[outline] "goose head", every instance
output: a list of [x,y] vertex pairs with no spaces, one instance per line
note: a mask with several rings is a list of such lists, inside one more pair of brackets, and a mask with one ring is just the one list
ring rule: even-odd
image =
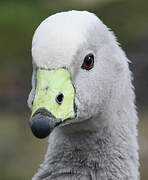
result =
[[69,124],[83,122],[97,116],[101,113],[107,110],[110,105],[118,104],[118,100],[125,89],[123,88],[125,85],[125,78],[127,69],[127,60],[123,52],[119,46],[113,34],[102,22],[97,16],[92,13],[84,11],[70,11],[66,12],[58,13],[49,17],[42,22],[37,29],[33,37],[32,47],[33,67],[32,89],[28,101],[29,106],[32,110],[32,114],[29,122],[33,133],[36,137],[41,138],[48,136],[53,129],[58,126],[64,126]]

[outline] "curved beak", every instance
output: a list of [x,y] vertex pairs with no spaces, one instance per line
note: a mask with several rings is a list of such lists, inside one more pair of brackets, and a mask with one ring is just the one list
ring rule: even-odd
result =
[[33,133],[36,137],[41,138],[47,137],[54,128],[63,122],[67,119],[71,119],[75,118],[76,114],[74,106],[74,90],[68,70],[61,68],[62,69],[50,70],[42,69],[38,69],[36,75],[36,92],[33,104],[33,106],[31,118],[29,122],[31,129]]

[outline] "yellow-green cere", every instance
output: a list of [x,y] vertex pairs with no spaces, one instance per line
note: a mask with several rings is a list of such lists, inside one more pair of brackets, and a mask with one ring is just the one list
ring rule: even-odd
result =
[[[61,69],[51,70],[42,69],[38,69],[36,73],[36,87],[35,98],[34,98],[32,114],[33,115],[37,109],[41,108],[45,108],[49,111],[57,118],[65,119],[70,118],[74,118],[75,114],[74,113],[74,106],[73,108],[74,102],[74,89],[71,81],[70,74],[67,69],[62,68]],[[60,91],[64,96],[63,102],[60,104],[59,105],[56,101],[56,97],[59,93]]]

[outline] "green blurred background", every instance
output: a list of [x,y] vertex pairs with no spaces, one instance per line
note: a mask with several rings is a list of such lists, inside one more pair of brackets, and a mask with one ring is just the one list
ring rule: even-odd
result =
[[27,97],[31,87],[31,76],[32,72],[31,53],[31,44],[33,33],[42,20],[54,13],[61,11],[65,11],[74,9],[79,10],[87,10],[96,13],[103,21],[109,27],[114,31],[121,45],[126,52],[129,58],[132,62],[131,68],[134,74],[134,84],[136,88],[137,101],[138,111],[140,119],[139,126],[140,162],[141,180],[147,180],[148,178],[148,125],[148,0],[0,0],[0,180],[29,180],[36,171],[43,159],[47,146],[47,139],[43,140],[39,140],[33,137],[28,125],[28,121],[30,113],[27,107]]

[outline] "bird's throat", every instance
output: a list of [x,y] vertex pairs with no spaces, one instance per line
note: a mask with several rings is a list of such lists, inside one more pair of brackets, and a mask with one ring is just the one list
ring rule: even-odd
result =
[[[115,179],[113,180],[122,179],[133,180],[134,178],[129,177],[134,177],[133,170],[130,168],[133,166],[137,167],[139,165],[133,163],[137,163],[136,157],[134,157],[135,152],[132,148],[131,142],[132,140],[128,136],[126,131],[120,134],[121,130],[113,133],[109,127],[105,126],[99,129],[90,129],[83,127],[80,131],[75,128],[71,131],[67,131],[68,126],[67,126],[61,128],[55,129],[52,133],[50,137],[50,145],[46,155],[46,158],[43,164],[43,168],[37,176],[46,176],[47,175],[49,179],[53,179],[57,176],[61,176],[62,173],[67,174],[71,173],[73,176],[77,175],[90,177],[93,179],[101,179],[101,177],[108,179]],[[48,174],[46,173],[48,168]],[[49,172],[52,172],[51,175]],[[90,127],[92,126],[90,123]],[[54,168],[54,174],[53,172]]]

